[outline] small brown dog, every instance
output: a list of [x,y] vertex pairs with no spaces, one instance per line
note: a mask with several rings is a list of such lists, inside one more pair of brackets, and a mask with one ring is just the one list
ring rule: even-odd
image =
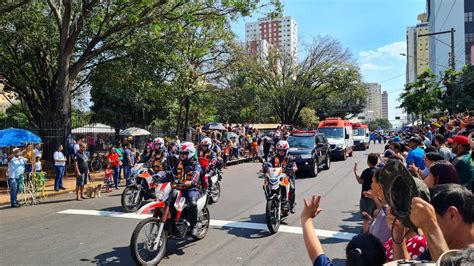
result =
[[98,184],[98,185],[94,187],[94,186],[87,187],[86,194],[88,198],[100,198],[101,196],[101,194],[102,184]]

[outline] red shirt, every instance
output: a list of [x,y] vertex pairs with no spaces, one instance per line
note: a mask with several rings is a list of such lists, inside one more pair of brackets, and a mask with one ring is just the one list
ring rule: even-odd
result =
[[[415,236],[413,237],[405,240],[405,241],[410,258],[415,260],[426,250],[427,246],[426,237],[424,236]],[[388,260],[389,261],[393,261],[393,241],[391,237],[385,244],[386,255]]]
[[109,154],[108,157],[109,162],[111,162],[112,167],[116,167],[119,166],[120,159],[120,155],[117,153],[113,153],[115,154]]

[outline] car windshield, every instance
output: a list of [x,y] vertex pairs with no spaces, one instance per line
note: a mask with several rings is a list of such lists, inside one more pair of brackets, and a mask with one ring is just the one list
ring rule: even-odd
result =
[[297,148],[310,149],[314,148],[314,136],[289,136],[288,139],[288,143],[289,141],[290,148]]
[[365,134],[365,129],[363,128],[359,128],[357,129],[353,129],[353,132],[354,136],[364,136]]
[[318,129],[318,133],[323,133],[328,138],[339,139],[344,138],[344,129],[342,128],[337,128],[327,127],[325,128],[320,128]]

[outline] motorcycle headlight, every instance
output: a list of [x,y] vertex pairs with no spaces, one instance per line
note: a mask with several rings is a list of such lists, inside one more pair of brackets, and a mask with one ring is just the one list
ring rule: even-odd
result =
[[299,156],[303,159],[309,159],[313,156],[310,154],[302,154]]

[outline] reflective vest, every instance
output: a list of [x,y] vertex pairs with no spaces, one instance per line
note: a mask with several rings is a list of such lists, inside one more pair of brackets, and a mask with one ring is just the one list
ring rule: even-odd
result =
[[280,165],[280,160],[278,156],[275,156],[274,159],[274,167],[285,167],[287,163],[287,157],[286,155],[282,163]]
[[178,165],[177,168],[177,177],[180,182],[191,181],[193,177],[193,172],[192,170],[187,173],[183,173],[184,171],[184,166],[181,161]]

